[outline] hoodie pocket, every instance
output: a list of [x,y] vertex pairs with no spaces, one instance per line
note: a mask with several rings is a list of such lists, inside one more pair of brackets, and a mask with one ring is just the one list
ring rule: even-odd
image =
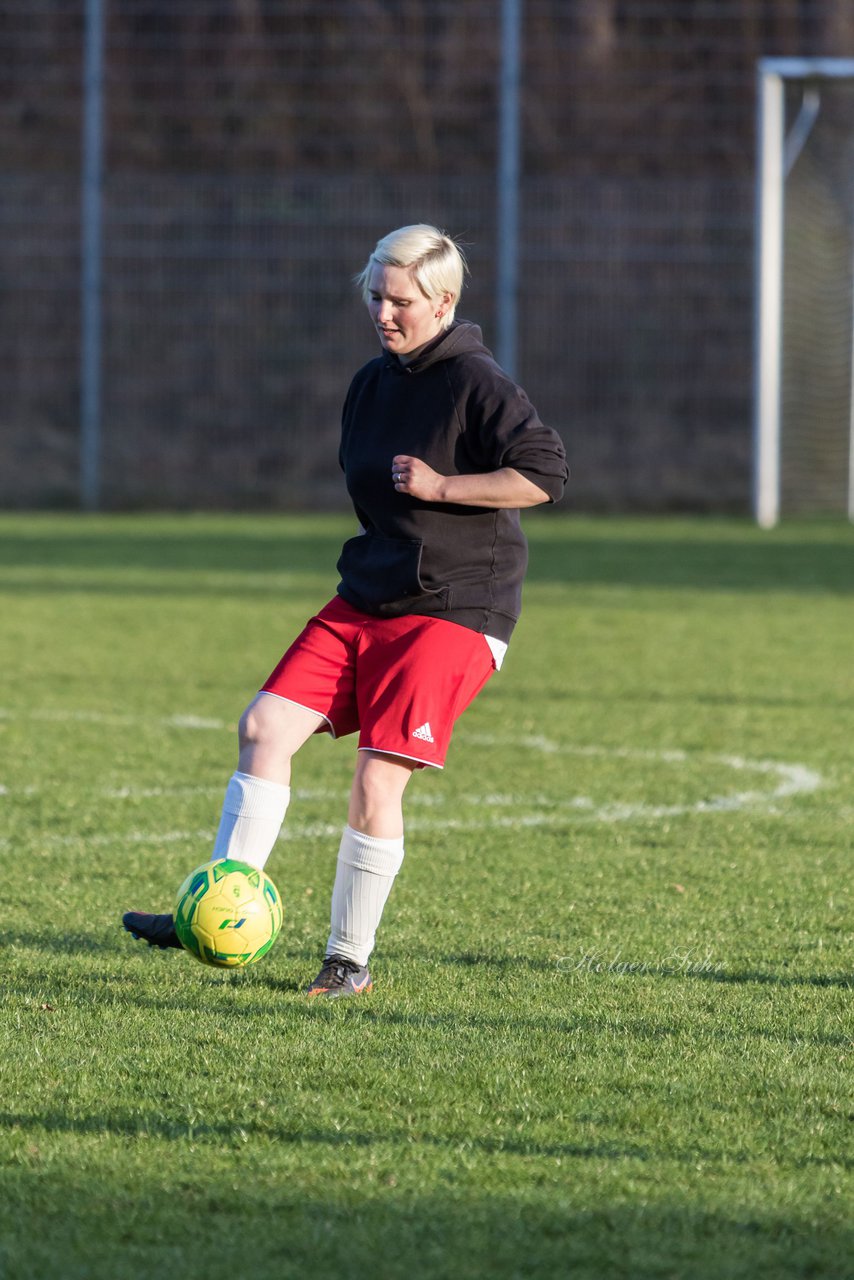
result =
[[422,539],[391,538],[369,531],[345,542],[337,566],[347,596],[351,596],[367,609],[389,614],[408,612],[419,599],[428,599],[433,606],[441,608],[448,599],[449,587],[432,590],[425,589],[420,576]]

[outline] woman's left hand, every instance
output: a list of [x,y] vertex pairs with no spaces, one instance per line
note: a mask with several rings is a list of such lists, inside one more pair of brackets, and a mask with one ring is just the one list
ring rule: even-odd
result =
[[407,494],[417,499],[428,502],[442,501],[442,488],[445,478],[435,471],[420,459],[406,455],[395,455],[392,462],[392,481],[397,492]]
[[523,509],[551,501],[547,492],[510,466],[486,473],[445,476],[438,473],[421,460],[407,455],[395,455],[392,465],[392,480],[395,490],[426,502],[497,509]]

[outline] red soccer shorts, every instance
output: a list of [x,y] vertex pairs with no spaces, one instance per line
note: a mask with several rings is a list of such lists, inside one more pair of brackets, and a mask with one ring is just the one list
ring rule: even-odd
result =
[[489,679],[495,665],[485,636],[447,620],[412,615],[398,618],[378,618],[359,611],[337,596],[310,620],[265,683],[262,689],[322,715],[328,723],[320,728],[338,738],[359,731],[358,748],[402,756],[422,766],[443,767],[454,723]]

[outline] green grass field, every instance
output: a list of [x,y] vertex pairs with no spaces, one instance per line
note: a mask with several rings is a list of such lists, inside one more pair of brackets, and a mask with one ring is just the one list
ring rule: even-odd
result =
[[268,867],[286,902],[285,928],[273,952],[255,968],[226,975],[134,942],[119,927],[124,909],[167,909],[184,873],[207,858],[234,755],[237,716],[306,617],[334,591],[337,551],[352,522],[343,518],[6,516],[0,517],[2,968],[0,1274],[8,1280],[149,1277],[575,1278],[579,1280],[852,1277],[852,820],[854,808],[854,531],[841,525],[792,525],[764,535],[741,521],[632,521],[533,516],[526,610],[504,668],[459,725],[445,772],[417,774],[409,791],[407,854],[372,963],[376,991],[362,1001],[310,1004],[301,993],[321,957],[354,743],[315,739],[299,757],[287,827]]

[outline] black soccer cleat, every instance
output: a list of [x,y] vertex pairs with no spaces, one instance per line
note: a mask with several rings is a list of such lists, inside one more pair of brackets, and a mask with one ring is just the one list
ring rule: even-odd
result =
[[123,917],[124,928],[136,939],[145,941],[150,945],[161,949],[176,948],[181,949],[182,945],[174,927],[174,919],[172,914],[155,914],[140,912],[126,912]]
[[368,968],[348,959],[337,955],[331,955],[326,958],[319,974],[308,988],[306,994],[311,997],[324,996],[331,998],[347,997],[369,993],[372,989],[372,981]]

